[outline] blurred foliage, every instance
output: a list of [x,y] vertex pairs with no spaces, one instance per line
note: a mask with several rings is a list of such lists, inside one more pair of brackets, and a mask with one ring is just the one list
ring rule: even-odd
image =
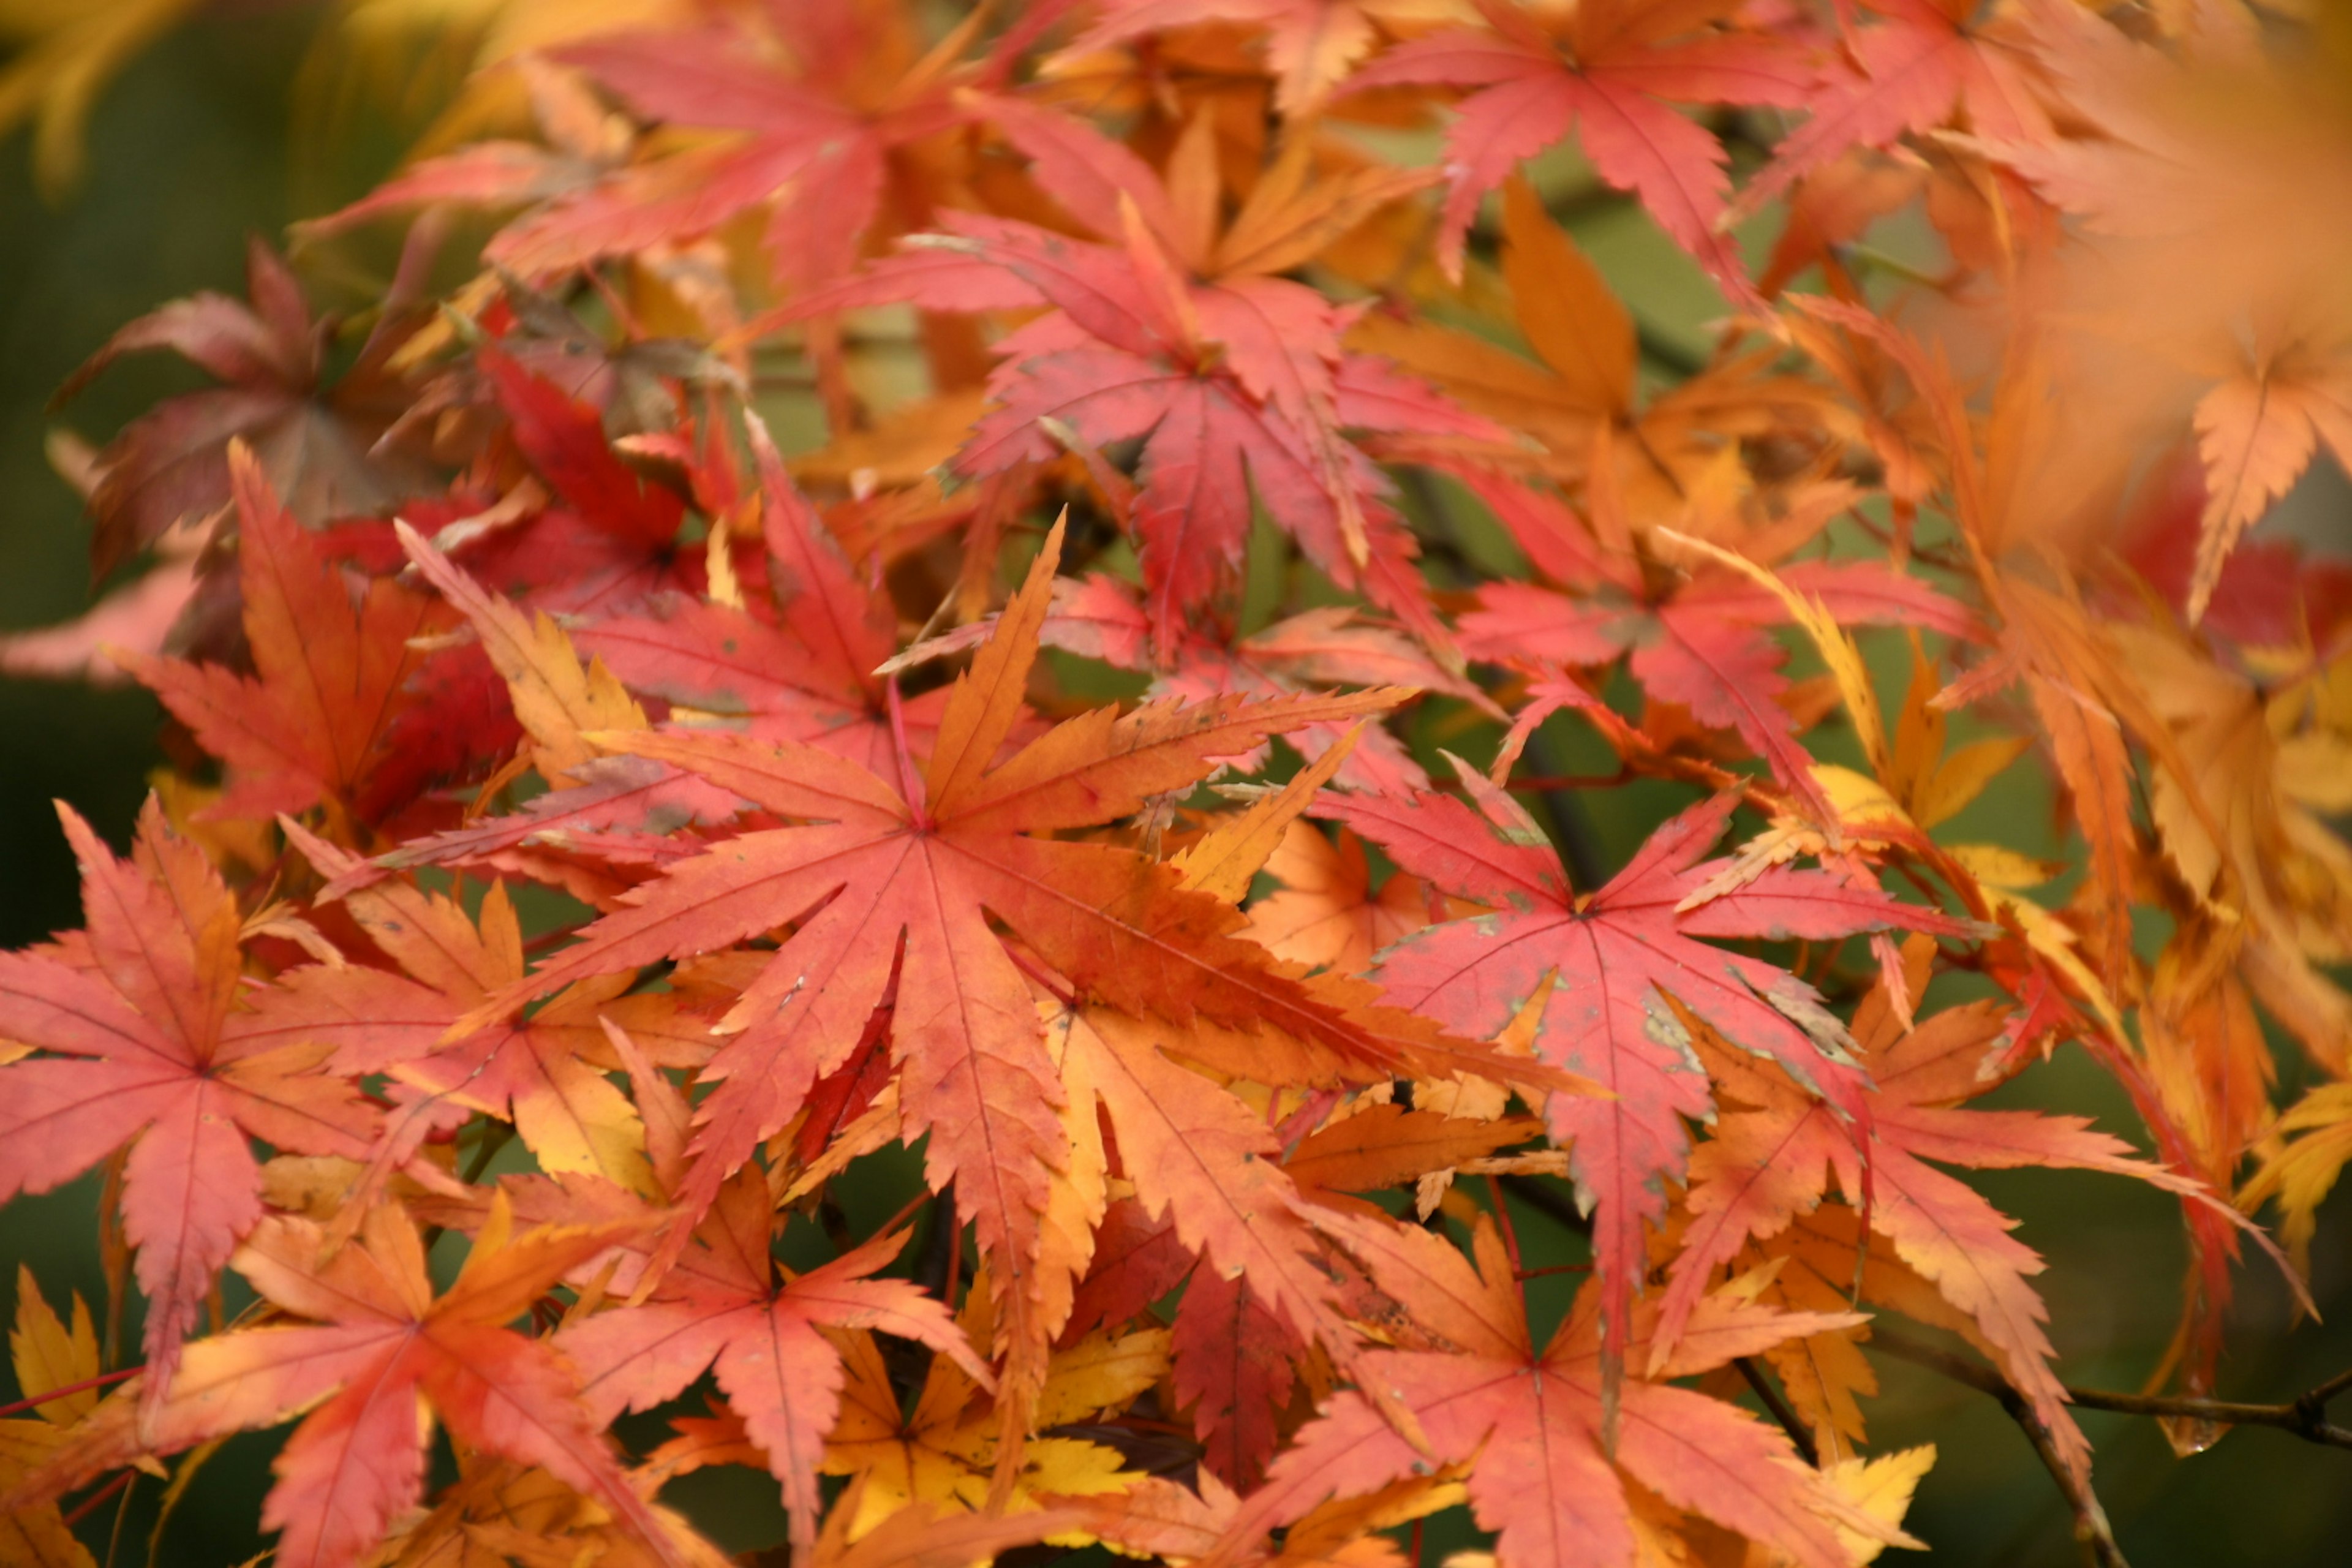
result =
[[[117,326],[163,300],[205,287],[237,292],[247,234],[279,235],[290,219],[356,198],[388,170],[401,146],[452,141],[498,110],[452,96],[477,56],[522,47],[596,14],[653,10],[660,0],[346,0],[340,5],[157,0],[0,0],[0,629],[43,625],[79,613],[89,603],[88,538],[78,499],[45,457],[54,390]],[[2230,1435],[2205,1454],[2177,1459],[2152,1421],[2086,1411],[2103,1498],[2137,1568],[2257,1563],[2284,1568],[2352,1562],[2352,1456],[2261,1428]],[[121,844],[159,755],[157,703],[143,690],[0,680],[0,943],[16,947],[79,920],[73,865],[48,804],[62,797]],[[2042,1279],[2066,1378],[2074,1384],[2131,1390],[2158,1363],[2175,1324],[2174,1294],[2134,1288],[2185,1263],[2175,1203],[2152,1188],[2097,1178],[1995,1173],[1975,1178],[2051,1263]],[[1887,1388],[1874,1408],[1874,1436],[1885,1450],[1932,1439],[1941,1451],[1907,1523],[1952,1568],[2055,1568],[2079,1560],[2064,1507],[2017,1427],[1990,1398],[1919,1369],[1876,1357]],[[2322,1214],[2310,1288],[2329,1322],[2293,1324],[2286,1290],[2264,1264],[2245,1268],[2221,1384],[2224,1398],[2283,1401],[2352,1365],[2352,1202],[2341,1196]],[[279,1431],[236,1438],[213,1458],[151,1547],[162,1488],[143,1481],[93,1527],[116,1563],[223,1564],[247,1561],[264,1545],[253,1526]],[[1639,313],[1652,342],[1687,349],[1717,300],[1689,262],[1627,208],[1598,211],[1578,231]],[[0,1209],[0,1279],[26,1262],[50,1289],[103,1302],[95,1176]],[[2074,1048],[1986,1102],[2086,1113],[2115,1128],[2134,1121],[2114,1081]],[[782,1519],[767,1491],[702,1477],[671,1493],[730,1546],[749,1550],[782,1540]],[[63,418],[94,438],[196,379],[186,368],[152,360],[111,372]],[[1973,810],[2012,822],[2050,812],[2045,784],[2020,769]],[[1519,1215],[1530,1265],[1581,1255],[1581,1242],[1540,1215]],[[1613,795],[1594,828],[1604,852],[1634,827]],[[910,1177],[903,1160],[872,1173],[878,1215]],[[2344,488],[2322,481],[2314,528],[2343,527]],[[2298,1054],[2281,1049],[2283,1103],[2300,1092]],[[1431,1531],[1428,1561],[1473,1540]],[[1551,764],[1570,773],[1598,761],[1564,746]]]

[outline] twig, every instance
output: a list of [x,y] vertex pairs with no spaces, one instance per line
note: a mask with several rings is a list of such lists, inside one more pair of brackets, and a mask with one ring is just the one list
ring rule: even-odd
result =
[[[2155,1417],[2177,1417],[2209,1420],[2228,1426],[2264,1426],[2288,1431],[2317,1445],[2352,1448],[2352,1430],[2326,1420],[2326,1407],[2333,1399],[2352,1391],[2352,1369],[2326,1380],[2291,1401],[2274,1404],[2228,1401],[2200,1397],[2137,1394],[2065,1385],[2067,1400],[2084,1408]],[[1893,1354],[1917,1361],[1912,1352],[1927,1348],[1881,1331],[1874,1338]],[[1989,1368],[1978,1368],[1986,1376],[1999,1376]]]
[[2128,1568],[2107,1516],[2087,1480],[2078,1479],[2069,1468],[2026,1399],[1994,1368],[1874,1325],[1871,1346],[1928,1369],[1994,1397],[2021,1428],[2074,1516],[2074,1535],[2097,1568]]
[[2070,1387],[2067,1392],[2072,1402],[2088,1408],[2160,1417],[2173,1416],[2210,1420],[2231,1426],[2266,1426],[2288,1431],[2316,1444],[2352,1449],[2352,1430],[2326,1420],[2326,1402],[2352,1386],[2352,1372],[2346,1372],[2315,1387],[2291,1402],[2274,1405],[2224,1401],[2189,1396],[2150,1396]]
[[1819,1451],[1810,1430],[1760,1369],[1751,1356],[1734,1357],[1734,1364],[1774,1419],[1779,1424],[1807,1465],[1818,1468],[1820,1462]]

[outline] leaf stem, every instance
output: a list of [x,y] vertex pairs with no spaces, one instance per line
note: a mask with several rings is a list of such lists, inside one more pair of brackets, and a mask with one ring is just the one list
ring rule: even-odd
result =
[[73,1528],[110,1500],[127,1489],[138,1472],[127,1468],[63,1517],[62,1522],[68,1529]]
[[1524,1280],[1528,1276],[1524,1267],[1514,1224],[1508,1209],[1507,1194],[1499,1178],[1490,1174],[1487,1181],[1501,1237],[1515,1279]]
[[91,1389],[110,1385],[138,1374],[144,1367],[141,1366],[97,1375],[4,1405],[0,1405],[0,1418],[14,1417],[50,1402]]
[[885,694],[901,791],[918,827],[928,827],[930,821],[920,776],[912,759],[897,675],[893,674],[886,683]]
[[1631,768],[1622,767],[1612,773],[1537,775],[1515,774],[1505,786],[1514,792],[1549,793],[1553,791],[1617,787],[1639,778],[1640,774]]

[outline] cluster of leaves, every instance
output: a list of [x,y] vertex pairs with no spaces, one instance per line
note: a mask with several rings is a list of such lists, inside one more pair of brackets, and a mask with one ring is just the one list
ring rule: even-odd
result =
[[[2324,446],[2352,460],[2352,215],[2305,196],[2352,163],[2319,32],[2205,0],[2108,18],[2073,5],[1746,0],[1114,0],[955,8],[849,0],[498,6],[463,107],[373,195],[299,232],[312,250],[403,234],[397,275],[360,315],[316,317],[293,267],[257,243],[247,301],[204,294],[131,323],[91,362],[168,349],[215,384],[159,405],[83,461],[101,572],[154,551],[167,563],[38,654],[125,670],[167,706],[181,751],[121,858],[68,809],[87,925],[0,962],[0,1199],[105,1169],[111,1301],[147,1303],[135,1368],[21,1286],[17,1375],[43,1402],[0,1446],[7,1562],[88,1563],[58,1500],[183,1453],[174,1496],[226,1434],[292,1422],[264,1514],[282,1564],[719,1561],[662,1487],[708,1466],[772,1476],[801,1562],[963,1563],[1038,1542],[1212,1564],[1399,1563],[1399,1528],[1465,1505],[1502,1565],[1864,1563],[1891,1542],[1931,1451],[1867,1455],[1874,1312],[1955,1334],[1997,1367],[2070,1498],[2091,1476],[2015,1224],[1942,1166],[2104,1171],[2177,1195],[2194,1257],[2169,1377],[2208,1394],[2251,1205],[2279,1196],[2292,1252],[2352,1145],[2341,1081],[2277,1118],[2260,1009],[2332,1080],[2352,1068],[2352,854],[2327,819],[2352,803],[2352,568],[2243,535]],[[1578,199],[1633,203],[1721,289],[1728,312],[1699,363],[1668,364],[1555,213]],[[2127,1090],[2150,1153],[2072,1117],[1969,1106],[2070,1042]],[[1957,826],[2011,768],[2053,780],[2061,858]],[[1521,1257],[1513,1209],[1581,1233],[1572,1301]],[[851,1221],[898,1145],[920,1151],[915,1200],[878,1226]],[[1942,259],[1896,268],[1865,241],[1909,224]],[[1664,804],[1645,840],[1601,843],[1591,823]],[[1759,271],[1732,226],[1782,219]],[[1522,760],[1581,756],[1608,771],[1545,777]],[[455,1478],[425,1495],[436,1421]]]

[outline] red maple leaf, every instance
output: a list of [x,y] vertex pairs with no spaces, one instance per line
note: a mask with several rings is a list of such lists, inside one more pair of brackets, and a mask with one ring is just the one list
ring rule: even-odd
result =
[[1809,107],[1811,117],[1780,145],[1771,164],[1742,192],[1740,208],[1749,211],[1783,192],[1795,180],[1853,148],[1885,148],[1902,136],[1930,131],[1965,106],[1974,133],[1997,142],[2047,140],[2050,121],[2035,90],[2030,59],[2015,21],[1994,15],[1979,24],[1974,0],[1866,0],[1886,20],[1850,36],[1851,64],[1832,65],[1811,91],[1782,107]]
[[47,1191],[127,1144],[122,1202],[125,1233],[138,1251],[137,1279],[150,1303],[145,1330],[151,1409],[161,1402],[186,1332],[233,1248],[262,1217],[261,1174],[248,1139],[257,1136],[278,1150],[364,1158],[377,1119],[349,1081],[324,1069],[325,1047],[280,1044],[245,1005],[237,906],[201,849],[172,833],[152,797],[141,816],[132,859],[119,861],[77,814],[58,806],[81,870],[87,927],[47,952],[0,953],[0,993],[9,1037],[40,1054],[0,1067],[0,1201],[24,1191]]
[[[2041,1327],[2047,1310],[2027,1280],[2043,1262],[2011,1233],[2016,1225],[1969,1187],[1922,1162],[2000,1169],[2034,1165],[2105,1171],[2132,1176],[2221,1207],[2201,1184],[2133,1157],[2126,1143],[2091,1129],[2087,1119],[2019,1110],[1970,1110],[1961,1105],[2002,1081],[1982,1072],[2010,1019],[2000,1001],[1954,1007],[1906,1030],[1880,988],[1858,1008],[1854,1026],[1867,1081],[1864,1117],[1852,1120],[1762,1067],[1701,1037],[1706,1065],[1731,1102],[1690,1163],[1688,1206],[1694,1217],[1672,1267],[1652,1348],[1653,1372],[1667,1361],[1714,1273],[1751,1238],[1774,1236],[1822,1202],[1832,1172],[1849,1204],[1969,1321],[1977,1337],[2026,1396],[2061,1456],[2087,1479],[2089,1447],[2064,1407],[2068,1396],[2047,1363],[2054,1352]],[[1912,993],[1925,987],[1927,951],[1913,948]]]
[[697,1237],[646,1300],[572,1323],[555,1343],[579,1370],[587,1409],[601,1426],[626,1409],[646,1410],[677,1396],[708,1367],[782,1486],[795,1552],[810,1550],[821,1508],[817,1477],[825,1438],[837,1419],[845,1377],[841,1353],[821,1331],[882,1330],[924,1344],[955,1361],[983,1388],[994,1382],[945,1306],[908,1281],[870,1278],[905,1246],[905,1232],[876,1237],[807,1273],[779,1279],[769,1250],[776,1213],[763,1175],[749,1171],[724,1188]]
[[425,698],[410,685],[425,661],[410,642],[431,629],[434,602],[384,577],[368,581],[357,595],[272,492],[257,458],[240,443],[231,443],[227,462],[240,524],[238,562],[246,637],[255,673],[125,652],[120,658],[230,770],[229,784],[216,809],[223,815],[263,818],[328,803],[338,816],[373,825],[412,800],[426,784],[463,772],[483,733],[443,710],[438,740],[407,723]]
[[352,1244],[333,1249],[323,1227],[299,1217],[270,1215],[236,1256],[236,1268],[271,1306],[312,1323],[251,1328],[196,1342],[170,1383],[150,1368],[143,1430],[127,1396],[106,1404],[20,1495],[53,1496],[107,1468],[308,1413],[273,1465],[278,1479],[263,1507],[262,1524],[282,1531],[273,1557],[292,1568],[347,1568],[368,1558],[398,1514],[417,1502],[425,1476],[428,1403],[464,1444],[542,1468],[609,1510],[667,1565],[685,1560],[579,1402],[573,1371],[546,1346],[507,1328],[565,1275],[631,1234],[634,1226],[540,1227],[514,1237],[509,1208],[499,1199],[451,1289],[436,1300],[416,1228],[396,1207],[372,1208]]
[[[1399,374],[1388,362],[1343,349],[1340,337],[1356,312],[1273,272],[1296,264],[1346,228],[1334,213],[1367,214],[1415,183],[1391,177],[1316,200],[1269,179],[1227,232],[1225,247],[1185,223],[1161,179],[1130,152],[1080,123],[1010,100],[994,107],[1001,128],[1032,158],[1032,176],[1107,244],[1087,243],[1022,222],[965,213],[942,215],[944,230],[843,284],[797,300],[779,321],[904,300],[942,312],[1055,308],[1002,340],[990,391],[997,405],[954,459],[958,471],[979,478],[1055,458],[1071,439],[1092,450],[1141,439],[1132,513],[1154,637],[1171,648],[1187,616],[1233,584],[1248,534],[1252,492],[1324,574],[1396,615],[1435,647],[1446,642],[1414,562],[1419,547],[1384,500],[1391,486],[1348,430],[1499,438],[1498,429]],[[1191,135],[1177,158],[1207,156],[1209,138]]]
[[1559,11],[1549,25],[1492,0],[1480,0],[1489,31],[1454,30],[1408,42],[1353,76],[1350,90],[1402,84],[1446,84],[1475,88],[1447,135],[1445,163],[1451,187],[1440,220],[1437,258],[1450,277],[1460,278],[1465,236],[1479,203],[1528,158],[1574,133],[1595,171],[1610,184],[1634,193],[1654,217],[1737,300],[1755,298],[1735,243],[1722,229],[1729,189],[1727,153],[1716,137],[1670,105],[1694,103],[1793,107],[1804,103],[1816,74],[1805,51],[1779,37],[1735,26],[1747,0],[1599,0]]
[[1592,1215],[1607,1349],[1621,1349],[1643,1260],[1642,1225],[1665,1215],[1664,1179],[1681,1179],[1690,1147],[1683,1119],[1706,1119],[1714,1110],[1708,1080],[1675,1009],[1681,1006],[1743,1047],[1776,1061],[1844,1112],[1860,1113],[1862,1079],[1844,1031],[1811,988],[1781,968],[1708,945],[1710,936],[1823,940],[1897,928],[1960,935],[1963,923],[1827,874],[1776,866],[1739,888],[1685,909],[1715,868],[1698,861],[1722,833],[1735,801],[1720,795],[1666,823],[1604,888],[1576,895],[1540,827],[1501,790],[1465,769],[1464,784],[1476,808],[1449,795],[1338,797],[1322,808],[1444,891],[1479,901],[1495,911],[1423,928],[1388,949],[1371,973],[1393,1004],[1417,1008],[1468,1037],[1491,1038],[1540,997],[1532,1044],[1540,1058],[1603,1085],[1614,1099],[1552,1097],[1547,1113],[1555,1139],[1571,1146],[1570,1171]]
[[706,585],[703,549],[681,547],[678,535],[687,507],[679,494],[643,478],[615,453],[596,408],[495,349],[485,348],[476,357],[508,419],[513,444],[551,495],[550,503],[512,526],[456,535],[451,546],[474,574],[510,596],[529,596],[541,608],[575,614],[614,613],[664,590],[699,593]]
[[[1465,1479],[1475,1517],[1497,1533],[1497,1557],[1512,1568],[1625,1568],[1638,1560],[1627,1478],[1668,1502],[1776,1549],[1807,1568],[1843,1568],[1850,1561],[1832,1522],[1877,1541],[1908,1541],[1843,1500],[1799,1458],[1782,1433],[1732,1405],[1664,1383],[1629,1382],[1611,1399],[1598,1284],[1588,1287],[1546,1347],[1537,1349],[1509,1258],[1492,1227],[1481,1222],[1473,1237],[1476,1268],[1442,1236],[1378,1217],[1334,1214],[1321,1223],[1413,1317],[1396,1346],[1363,1352],[1364,1374],[1381,1381],[1426,1434],[1426,1452],[1405,1440],[1358,1391],[1335,1394],[1270,1468],[1266,1481],[1227,1522],[1219,1563],[1273,1527],[1295,1521],[1336,1490],[1358,1496],[1447,1463],[1476,1462]],[[1790,1339],[1857,1324],[1856,1314],[1786,1313],[1724,1296],[1706,1300],[1664,1368],[1669,1377],[1708,1370]]]
[[[815,1081],[849,1062],[885,995],[895,997],[890,1033],[906,1130],[929,1133],[928,1176],[974,1224],[1008,1302],[999,1331],[1013,1342],[1032,1342],[1021,1283],[1034,1277],[1050,1188],[1064,1162],[1063,1092],[1017,952],[1129,1013],[1280,1032],[1341,1063],[1419,1064],[1446,1075],[1478,1058],[1383,1010],[1366,1011],[1291,977],[1234,932],[1244,919],[1224,901],[1181,889],[1179,872],[1122,847],[1045,837],[1127,816],[1151,796],[1184,789],[1273,733],[1390,706],[1396,692],[1146,707],[1123,717],[1105,709],[1071,720],[995,762],[1018,720],[1059,552],[1058,529],[992,636],[949,694],[927,766],[898,750],[893,780],[803,743],[706,732],[614,734],[609,745],[692,771],[789,824],[745,830],[666,870],[489,1009],[637,964],[714,951],[793,921],[795,928],[719,1026],[730,1036],[703,1074],[719,1086],[697,1108],[691,1168],[678,1194],[685,1214],[700,1215],[729,1175],[799,1110]],[[1016,950],[988,923],[992,914],[1022,941]]]
[[779,280],[803,287],[846,272],[889,193],[907,203],[919,187],[890,173],[893,153],[959,125],[967,116],[953,96],[972,26],[924,51],[908,19],[895,11],[840,0],[813,0],[740,14],[697,27],[609,35],[563,47],[555,58],[586,71],[646,121],[735,135],[628,167],[507,227],[486,255],[521,274],[539,276],[705,234],[742,212],[770,203],[765,248]]
[[[1528,552],[1539,572],[1570,590],[1565,593],[1528,583],[1495,582],[1480,587],[1477,606],[1460,621],[1462,646],[1468,655],[1548,675],[1567,667],[1603,666],[1630,652],[1629,668],[1653,699],[1685,707],[1702,724],[1734,730],[1787,786],[1825,814],[1830,809],[1812,773],[1813,759],[1798,742],[1796,721],[1780,700],[1790,684],[1781,670],[1788,654],[1767,629],[1789,620],[1787,603],[1750,578],[1712,563],[1691,573],[1645,572],[1638,563],[1601,552],[1577,514],[1560,500],[1527,487],[1488,477],[1469,481]],[[1790,589],[1824,605],[1841,625],[1910,625],[1968,639],[1984,635],[1975,618],[1945,595],[1883,562],[1788,563],[1776,570]]]
[[[633,691],[743,721],[748,732],[813,743],[877,770],[889,766],[893,733],[881,668],[897,650],[896,611],[878,582],[859,578],[824,521],[793,482],[762,426],[754,417],[748,422],[759,488],[744,495],[722,472],[712,472],[712,515],[729,518],[756,510],[762,533],[765,603],[746,589],[744,604],[732,605],[691,594],[661,595],[635,610],[580,627],[573,639],[583,654],[598,658]],[[925,748],[941,700],[926,696],[903,706],[900,728]]]

